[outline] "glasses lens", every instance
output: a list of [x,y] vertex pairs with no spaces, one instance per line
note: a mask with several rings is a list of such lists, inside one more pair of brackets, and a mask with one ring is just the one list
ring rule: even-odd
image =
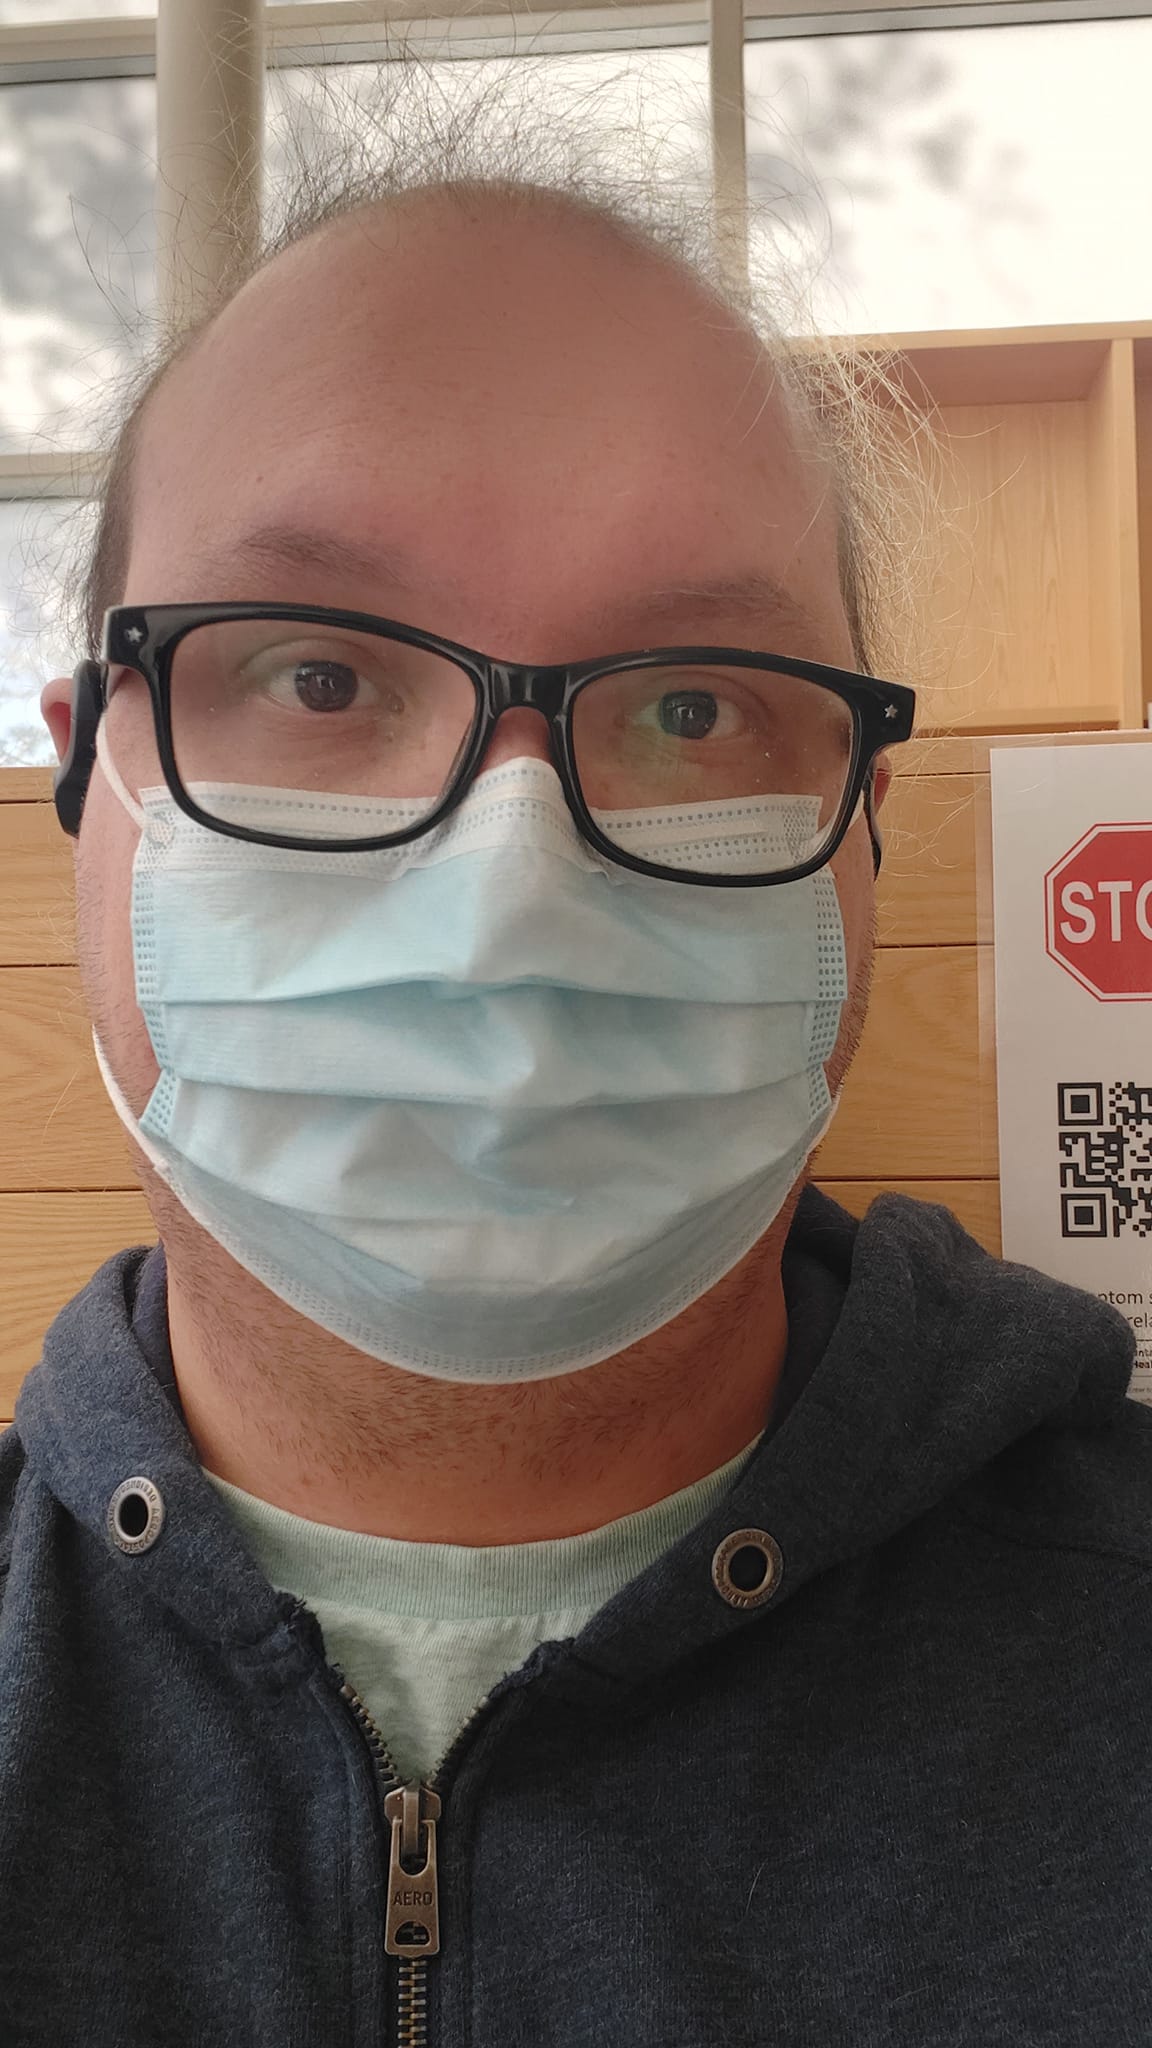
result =
[[437,807],[471,735],[478,712],[476,691],[469,675],[444,657],[385,636],[293,620],[256,618],[203,625],[186,634],[177,645],[170,674],[173,749],[180,780],[201,809],[213,819],[289,836],[338,840],[378,836],[416,826]]
[[851,775],[855,752],[855,721],[849,705],[827,688],[767,667],[671,666],[630,670],[598,678],[582,690],[573,703],[572,744],[577,771],[587,806],[606,839],[645,860],[688,874],[770,874],[788,871],[818,856],[830,839]]

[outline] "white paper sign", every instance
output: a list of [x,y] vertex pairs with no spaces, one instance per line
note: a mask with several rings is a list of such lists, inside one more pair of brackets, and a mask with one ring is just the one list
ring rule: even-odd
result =
[[1087,746],[993,748],[991,752],[997,1059],[1003,1254],[1096,1294],[1119,1307],[1133,1326],[1138,1346],[1131,1394],[1152,1404],[1152,745],[1121,742]]

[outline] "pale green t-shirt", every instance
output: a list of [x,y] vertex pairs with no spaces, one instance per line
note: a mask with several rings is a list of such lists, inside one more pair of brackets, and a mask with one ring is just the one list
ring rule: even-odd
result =
[[408,1542],[345,1531],[296,1517],[208,1474],[270,1584],[303,1600],[320,1622],[328,1658],[342,1669],[372,1715],[404,1779],[430,1778],[470,1715],[505,1674],[520,1667],[540,1642],[574,1636],[606,1602],[705,1517],[734,1482],[759,1442],[759,1437],[733,1460],[687,1489],[588,1533],[558,1540],[485,1547]]

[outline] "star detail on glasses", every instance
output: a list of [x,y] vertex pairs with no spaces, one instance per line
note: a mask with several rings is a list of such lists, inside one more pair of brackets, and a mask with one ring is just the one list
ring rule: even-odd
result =
[[125,635],[126,639],[138,646],[146,637],[144,630],[138,626],[127,628]]
[[898,717],[899,713],[899,709],[897,705],[893,703],[889,703],[885,708],[885,718],[890,721]]

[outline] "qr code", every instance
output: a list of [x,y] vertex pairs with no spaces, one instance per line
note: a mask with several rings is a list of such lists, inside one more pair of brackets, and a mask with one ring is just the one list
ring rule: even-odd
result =
[[1058,1084],[1058,1104],[1062,1235],[1066,1238],[1109,1238],[1130,1230],[1140,1236],[1152,1236],[1152,1086],[1125,1081]]

